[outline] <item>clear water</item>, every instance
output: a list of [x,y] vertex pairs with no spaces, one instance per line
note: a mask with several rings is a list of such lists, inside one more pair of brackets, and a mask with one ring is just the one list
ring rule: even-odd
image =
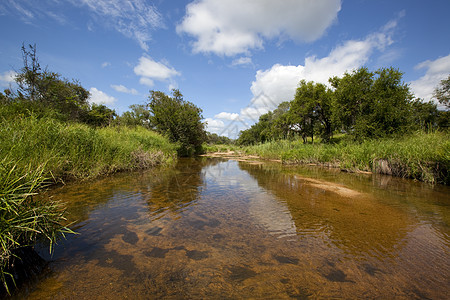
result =
[[259,298],[277,299],[292,298],[417,298],[446,299],[450,291],[450,187],[434,186],[398,178],[350,174],[316,168],[284,167],[278,164],[253,164],[231,160],[201,158],[181,160],[175,168],[118,175],[93,182],[65,186],[50,192],[50,196],[67,203],[73,227],[79,233],[59,242],[52,257],[44,248],[38,251],[50,261],[46,272],[28,287],[23,289],[16,297],[34,299],[112,299]]

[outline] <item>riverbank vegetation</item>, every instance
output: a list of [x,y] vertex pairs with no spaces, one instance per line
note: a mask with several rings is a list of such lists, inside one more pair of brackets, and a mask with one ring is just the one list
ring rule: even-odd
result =
[[332,166],[347,170],[376,172],[421,180],[428,182],[449,184],[450,156],[449,122],[450,116],[448,103],[450,78],[442,80],[440,86],[436,88],[435,97],[447,110],[438,110],[436,104],[416,99],[402,79],[402,73],[394,68],[382,68],[372,73],[366,68],[361,68],[350,73],[346,73],[342,78],[334,77],[329,80],[331,88],[319,83],[300,81],[293,100],[281,103],[276,109],[260,116],[259,121],[248,129],[241,132],[236,144],[243,147],[248,154],[255,154],[267,159],[280,159],[286,163],[311,163]]
[[[38,200],[33,196],[41,189],[55,183],[63,183],[68,180],[84,180],[119,172],[147,168],[163,164],[170,164],[177,160],[177,154],[192,154],[204,140],[183,139],[190,133],[189,128],[196,127],[198,133],[203,135],[200,111],[192,103],[185,104],[184,100],[171,98],[162,93],[157,94],[177,103],[169,113],[173,116],[182,115],[182,119],[176,119],[181,125],[189,120],[191,127],[185,125],[174,139],[169,129],[163,128],[155,122],[156,110],[161,107],[156,103],[151,109],[143,105],[133,105],[130,111],[118,116],[115,111],[103,105],[89,102],[90,93],[77,81],[64,79],[60,74],[41,68],[37,58],[35,46],[22,46],[22,52],[24,65],[16,75],[16,88],[0,92],[0,277],[6,292],[8,291],[17,274],[14,267],[21,258],[19,253],[29,253],[21,250],[31,247],[39,240],[43,239],[50,242],[50,249],[61,235],[70,231],[64,224],[64,208],[57,202],[49,200]],[[187,116],[179,112],[183,111],[191,114]],[[198,118],[192,121],[194,114]]]
[[337,138],[334,143],[304,143],[300,140],[288,140],[274,141],[256,145],[243,147],[245,153],[258,156],[264,159],[277,159],[286,164],[312,164],[339,168],[346,171],[355,172],[365,171],[415,179],[431,183],[437,183],[450,184],[449,170],[450,166],[450,137],[448,133],[436,131],[431,133],[418,132],[400,137],[394,137],[366,140],[362,142],[356,142],[342,136]]

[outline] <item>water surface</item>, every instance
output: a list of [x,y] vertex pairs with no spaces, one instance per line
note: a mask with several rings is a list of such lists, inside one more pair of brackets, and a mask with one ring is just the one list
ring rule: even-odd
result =
[[43,249],[39,252],[50,261],[46,272],[32,285],[17,296],[33,299],[203,298],[385,298],[418,298],[445,299],[450,290],[450,239],[449,188],[389,177],[349,174],[315,168],[282,167],[278,164],[253,164],[231,160],[201,158],[181,160],[175,168],[118,175],[93,182],[65,186],[51,192],[49,196],[65,201],[77,234],[58,244],[52,257]]

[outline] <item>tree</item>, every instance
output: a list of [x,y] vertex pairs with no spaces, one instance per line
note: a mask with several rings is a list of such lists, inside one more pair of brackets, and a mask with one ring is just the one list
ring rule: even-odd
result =
[[332,134],[332,129],[331,100],[330,93],[324,84],[309,82],[301,80],[297,89],[294,100],[291,103],[289,113],[291,124],[291,128],[301,134],[301,135],[305,143],[308,136],[314,141],[314,136],[315,132],[320,132],[325,141],[329,140]]
[[206,133],[204,128],[205,124],[201,121],[203,118],[201,114],[202,110],[190,102],[184,100],[183,96],[179,90],[174,89],[171,97],[160,91],[150,91],[148,106],[150,114],[150,123],[152,128],[168,137],[170,141],[178,143],[180,147],[179,154],[183,156],[188,156],[202,152],[202,144],[206,139]]
[[145,105],[141,105],[135,104],[128,107],[132,110],[124,112],[118,119],[117,122],[122,125],[129,126],[142,126],[146,128],[150,128],[150,113],[148,109],[147,109]]
[[116,115],[115,111],[109,108],[102,104],[94,104],[96,103],[92,104],[83,121],[87,124],[99,127],[103,127],[109,125],[110,125]]
[[375,73],[369,72],[367,68],[361,68],[350,74],[346,73],[342,78],[333,77],[330,82],[335,89],[334,94],[334,107],[333,114],[334,122],[341,125],[343,130],[352,135],[356,139],[379,137],[392,134],[404,132],[410,128],[412,95],[407,84],[402,82],[402,74],[399,70],[392,68],[380,68]]
[[437,105],[431,102],[425,102],[421,99],[416,99],[411,103],[412,109],[412,120],[411,122],[417,129],[426,130],[426,131],[438,126],[439,113],[437,109]]
[[450,109],[450,73],[447,78],[447,79],[442,79],[439,86],[435,88],[434,94],[433,96],[438,100],[440,104],[444,105],[447,109]]
[[33,107],[40,106],[44,109],[54,109],[68,119],[75,120],[79,120],[85,112],[89,110],[89,106],[88,99],[90,95],[88,91],[82,87],[78,81],[70,81],[62,77],[57,73],[46,70],[42,70],[36,55],[36,45],[29,45],[28,47],[22,46],[23,67],[17,74],[15,80],[18,86],[16,100],[21,101],[29,101]]
[[371,106],[370,91],[373,81],[373,73],[369,72],[367,68],[361,68],[350,73],[345,73],[342,78],[334,77],[329,79],[329,81],[334,89],[334,98],[333,121],[335,124],[339,124],[345,132],[352,133],[355,131],[355,126],[363,120],[362,116],[369,114]]

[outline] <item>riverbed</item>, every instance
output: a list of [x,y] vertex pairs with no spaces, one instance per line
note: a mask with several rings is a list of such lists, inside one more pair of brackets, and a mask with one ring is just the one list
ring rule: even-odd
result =
[[72,228],[78,233],[60,241],[51,256],[46,247],[38,247],[39,253],[49,262],[43,273],[18,293],[17,298],[40,299],[215,299],[258,298],[273,299],[296,298],[370,298],[445,299],[450,291],[450,188],[386,176],[366,174],[349,174],[324,168],[283,166],[278,163],[247,162],[230,159],[205,157],[193,159],[180,159],[176,167],[122,174],[89,182],[69,184],[42,195],[66,202]]

